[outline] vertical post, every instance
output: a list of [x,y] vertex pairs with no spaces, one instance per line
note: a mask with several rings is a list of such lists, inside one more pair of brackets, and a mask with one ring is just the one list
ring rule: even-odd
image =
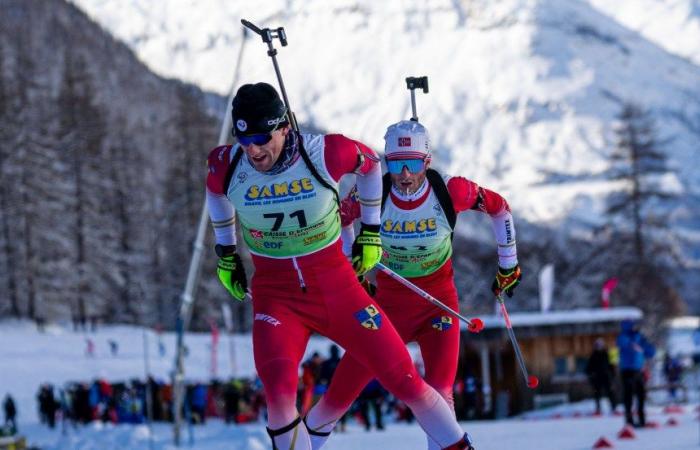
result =
[[490,370],[489,349],[486,342],[482,342],[480,345],[480,357],[481,367],[482,387],[482,391],[484,398],[484,412],[492,410],[492,400],[490,378]]
[[235,354],[234,342],[233,327],[232,313],[230,305],[226,303],[222,303],[222,313],[224,320],[225,328],[228,335],[229,356],[230,364],[230,377],[234,378],[236,373]]
[[145,392],[146,398],[146,410],[147,422],[149,433],[149,449],[153,450],[153,428],[152,424],[153,420],[153,414],[152,393],[150,379],[150,372],[149,341],[146,327],[143,327],[142,331],[144,354],[144,366],[146,386]]
[[178,320],[176,326],[177,338],[176,365],[176,369],[173,382],[174,386],[174,433],[175,444],[179,446],[180,438],[180,427],[182,419],[181,411],[184,395],[184,333],[191,319],[194,288],[198,280],[201,266],[201,259],[203,247],[204,235],[208,222],[208,213],[205,202],[201,212],[197,235],[193,247],[193,253],[189,269],[185,288],[181,296],[181,305]]
[[[204,200],[201,213],[196,237],[193,247],[193,251],[185,287],[181,296],[181,304],[176,324],[176,353],[173,376],[173,412],[174,422],[173,426],[174,444],[180,446],[182,419],[182,410],[184,399],[184,333],[189,326],[194,298],[194,289],[199,276],[204,237],[208,221],[208,213],[206,203]],[[238,56],[234,75],[229,95],[226,113],[221,126],[219,138],[219,145],[226,144],[231,126],[231,105],[238,82],[247,35],[246,29],[244,27],[241,45]]]

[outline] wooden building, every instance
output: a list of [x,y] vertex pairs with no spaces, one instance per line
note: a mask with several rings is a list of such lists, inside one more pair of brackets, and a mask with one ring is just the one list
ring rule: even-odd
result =
[[462,344],[458,380],[471,375],[479,381],[481,396],[479,404],[481,417],[504,417],[545,405],[549,402],[574,401],[593,395],[585,374],[585,366],[597,338],[602,337],[610,350],[615,346],[615,341],[620,329],[620,322],[625,319],[641,319],[642,311],[633,307],[617,307],[606,309],[580,309],[564,311],[510,313],[511,322],[529,372],[539,378],[539,386],[533,390],[528,388],[517,364],[512,346],[508,337],[503,318],[499,316],[480,316],[486,328],[478,334],[469,333],[462,323]]

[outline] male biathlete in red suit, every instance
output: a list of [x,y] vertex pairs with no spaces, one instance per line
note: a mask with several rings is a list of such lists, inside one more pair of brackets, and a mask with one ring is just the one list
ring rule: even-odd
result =
[[[389,175],[384,182],[392,184],[381,214],[382,263],[453,309],[458,310],[458,298],[453,278],[451,237],[457,213],[469,210],[480,211],[490,215],[498,247],[498,271],[492,288],[497,295],[503,289],[510,297],[521,276],[517,260],[513,222],[508,204],[502,196],[462,177],[450,177],[428,172],[430,161],[430,146],[427,130],[417,121],[403,121],[389,127],[385,136],[385,154]],[[456,374],[459,351],[459,319],[431,304],[383,272],[377,273],[377,290],[374,299],[389,317],[404,342],[418,342],[424,362],[426,380],[453,407],[452,388]],[[336,420],[345,412],[373,376],[371,370],[351,355],[345,355],[340,363],[327,392],[307,416],[307,423],[312,429],[331,431]],[[359,206],[354,191],[342,202],[341,211],[344,235],[352,238],[352,221],[359,217]],[[428,436],[428,449],[439,449],[440,445]],[[315,449],[320,448],[325,441],[319,438],[313,440]]]
[[[239,222],[242,235],[252,254],[255,272],[252,278],[254,360],[266,393],[268,412],[268,431],[275,450],[306,450],[311,448],[310,433],[316,437],[317,431],[307,429],[296,408],[299,364],[311,333],[316,332],[335,341],[378,378],[385,387],[411,407],[423,429],[445,449],[472,449],[468,436],[459,427],[446,401],[418,375],[400,337],[376,301],[367,295],[356,279],[377,264],[382,254],[379,233],[381,174],[376,154],[363,144],[340,135],[314,135],[297,133],[289,125],[287,112],[275,89],[266,82],[241,86],[233,100],[232,111],[234,132],[240,144],[215,148],[209,155],[209,173],[207,179],[207,202],[216,237],[219,278],[232,296],[241,301],[245,296],[247,285],[244,269],[235,247],[235,219]],[[341,251],[339,205],[335,194],[341,175],[356,173],[362,226],[353,246],[352,266]]]

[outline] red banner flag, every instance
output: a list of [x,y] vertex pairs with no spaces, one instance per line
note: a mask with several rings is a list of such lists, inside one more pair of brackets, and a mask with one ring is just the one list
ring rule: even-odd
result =
[[610,297],[611,293],[618,284],[618,279],[615,277],[613,277],[604,282],[601,293],[601,304],[602,308],[609,308],[610,304]]

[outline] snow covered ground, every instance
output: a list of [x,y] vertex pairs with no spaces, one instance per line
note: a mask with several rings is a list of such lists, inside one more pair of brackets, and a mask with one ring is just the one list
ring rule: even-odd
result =
[[[30,443],[44,450],[174,449],[171,425],[155,424],[151,433],[146,425],[118,425],[95,423],[76,430],[51,430],[39,424],[36,415],[35,395],[40,383],[48,381],[58,386],[67,381],[90,380],[97,376],[112,380],[124,380],[136,377],[143,378],[144,370],[143,330],[136,327],[102,327],[94,333],[77,333],[59,326],[49,327],[45,333],[38,333],[33,325],[25,323],[5,322],[0,324],[0,398],[10,391],[18,403],[20,429]],[[687,405],[682,413],[674,414],[678,426],[666,426],[669,416],[659,407],[649,408],[649,420],[659,423],[660,428],[637,430],[637,439],[627,441],[619,440],[616,436],[622,425],[622,418],[617,416],[590,417],[593,407],[591,401],[530,413],[520,418],[499,421],[463,422],[463,428],[472,434],[480,450],[589,450],[600,436],[605,436],[619,449],[666,449],[681,450],[698,448],[700,440],[700,424],[696,419],[695,405]],[[210,420],[207,425],[192,428],[192,445],[189,434],[185,431],[183,448],[215,450],[265,449],[269,446],[263,423],[228,427],[220,421]],[[347,432],[335,435],[326,448],[332,450],[370,449],[374,448],[407,450],[424,448],[423,434],[418,426],[390,423],[385,431],[367,433],[355,423],[350,423]],[[210,334],[188,333],[186,342],[190,350],[186,366],[188,379],[207,380],[210,373]],[[161,357],[158,352],[158,336],[150,330],[148,336],[151,372],[157,377],[167,379],[173,363],[174,334],[165,332],[161,337],[167,353]],[[235,336],[234,368],[236,376],[248,376],[254,373],[249,336]],[[222,337],[217,361],[219,376],[229,376],[232,369],[227,339]],[[315,337],[311,342],[307,353],[317,350],[325,355],[329,341]],[[95,354],[92,358],[85,355],[87,337],[95,343]],[[120,344],[118,356],[111,356],[108,343],[111,338]]]
[[[169,381],[174,364],[175,334],[171,332],[162,333],[160,337],[154,331],[132,326],[119,326],[99,327],[96,332],[75,332],[70,328],[55,325],[47,327],[45,333],[39,333],[34,325],[26,322],[0,322],[0,402],[6,393],[11,393],[17,402],[22,422],[36,423],[38,419],[36,408],[36,394],[40,385],[47,382],[59,387],[68,382],[83,381],[90,382],[98,377],[111,381],[127,381],[134,378],[145,379],[144,334],[148,343],[150,373],[158,380]],[[252,351],[252,340],[250,335],[236,335],[233,339],[233,351],[228,335],[221,334],[219,342],[217,356],[217,374],[219,378],[238,377],[251,377],[255,375]],[[185,374],[189,381],[208,381],[211,377],[211,333],[188,333],[184,340],[189,352],[185,360]],[[312,337],[307,348],[307,356],[316,351],[327,357],[330,341],[321,337]],[[109,340],[117,341],[119,348],[116,357],[110,354]],[[94,343],[94,356],[86,356],[88,338]],[[165,352],[161,357],[158,346],[159,339],[163,345]]]
[[[618,439],[617,435],[623,420],[618,416],[527,419],[517,419],[462,423],[464,429],[469,431],[480,450],[589,450],[600,437],[604,436],[619,450],[684,450],[697,449],[699,445],[698,422],[692,419],[696,414],[687,406],[683,414],[674,414],[678,426],[665,425],[670,416],[662,413],[658,407],[650,416],[650,420],[659,422],[660,428],[635,430],[636,438],[629,440]],[[147,426],[117,426],[94,424],[78,431],[70,430],[65,436],[58,430],[50,432],[45,426],[33,425],[23,428],[31,442],[45,450],[78,449],[82,450],[149,449],[149,432]],[[324,449],[331,450],[382,449],[416,450],[425,448],[423,435],[418,425],[390,424],[385,431],[366,432],[355,424],[350,424],[346,432],[335,434]],[[269,448],[268,439],[262,424],[227,426],[218,421],[210,421],[207,425],[194,428],[192,445],[186,432],[182,448],[194,450],[260,450]],[[158,423],[153,429],[153,450],[176,449],[172,442],[172,428]],[[589,412],[593,409],[590,401],[568,407],[572,409],[579,407]]]

